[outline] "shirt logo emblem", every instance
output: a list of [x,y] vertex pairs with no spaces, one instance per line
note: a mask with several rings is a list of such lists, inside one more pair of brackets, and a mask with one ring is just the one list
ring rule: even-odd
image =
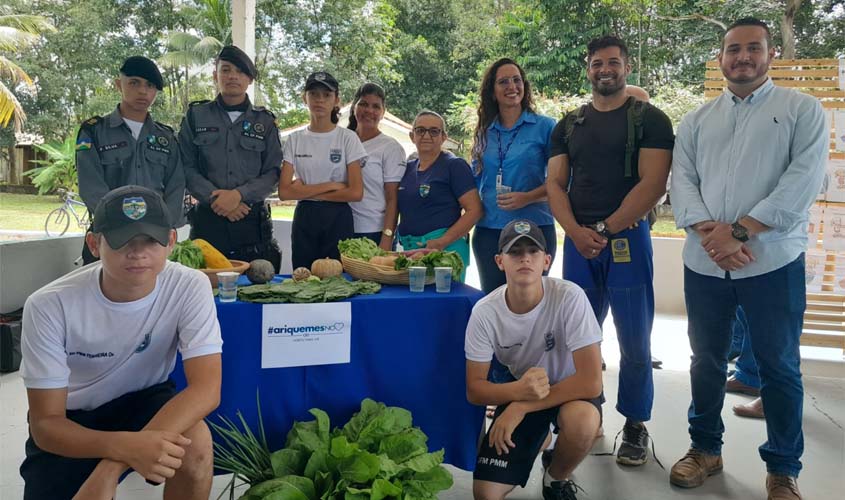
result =
[[243,123],[243,130],[244,132],[248,132],[251,130],[252,126],[251,122],[244,120]]
[[142,341],[136,348],[134,352],[136,353],[140,353],[147,349],[147,348],[150,344],[151,338],[151,332],[147,332],[149,333],[146,333]]
[[342,153],[340,149],[330,149],[330,153],[329,157],[331,162],[334,163],[338,163],[340,162],[342,157]]
[[144,217],[147,211],[147,206],[145,200],[140,197],[133,197],[131,198],[124,198],[122,208],[124,213],[128,218],[136,221]]
[[554,334],[551,332],[549,332],[544,335],[545,347],[545,351],[548,352],[552,350],[555,346],[556,344]]
[[154,145],[156,144],[156,136],[151,134],[146,139],[149,144]]
[[159,136],[157,139],[158,144],[163,147],[167,147],[169,145],[169,141],[166,137],[162,136]]
[[264,125],[260,123],[256,123],[253,128],[254,128],[255,132],[259,134],[264,133],[265,129],[265,127]]
[[431,186],[428,184],[420,184],[419,189],[419,193],[420,197],[425,198],[429,195]]

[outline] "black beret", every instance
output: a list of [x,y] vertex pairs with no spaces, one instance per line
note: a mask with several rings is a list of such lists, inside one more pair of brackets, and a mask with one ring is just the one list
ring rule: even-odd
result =
[[217,57],[218,61],[225,61],[233,64],[245,74],[254,80],[257,78],[257,71],[253,62],[248,55],[239,48],[232,45],[230,45],[223,48]]
[[156,64],[151,60],[142,56],[133,56],[126,59],[120,69],[120,73],[128,77],[141,77],[152,83],[160,92],[163,88],[163,78]]

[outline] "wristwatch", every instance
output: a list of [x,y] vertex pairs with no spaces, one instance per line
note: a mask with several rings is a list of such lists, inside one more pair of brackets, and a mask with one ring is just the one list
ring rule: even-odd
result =
[[748,229],[742,225],[738,222],[731,223],[731,231],[732,237],[741,242],[746,242],[749,240]]
[[392,229],[386,228],[381,232],[386,236],[391,237],[394,235],[394,231]]
[[595,231],[602,236],[608,239],[612,236],[608,229],[606,222],[603,219],[595,224]]

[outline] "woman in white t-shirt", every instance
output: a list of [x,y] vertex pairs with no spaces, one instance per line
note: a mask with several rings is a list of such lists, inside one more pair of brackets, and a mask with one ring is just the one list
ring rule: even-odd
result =
[[379,124],[385,113],[385,93],[382,87],[374,83],[365,83],[357,91],[352,102],[348,128],[356,132],[367,154],[363,171],[364,195],[362,201],[350,203],[353,213],[355,237],[368,237],[385,250],[391,250],[398,216],[397,199],[398,187],[406,169],[406,153],[397,140],[382,133],[379,129]]
[[357,135],[348,129],[337,127],[339,108],[338,81],[327,72],[317,72],[309,75],[306,81],[303,98],[309,110],[310,122],[307,128],[291,134],[283,147],[284,157],[279,184],[279,198],[285,200],[299,200],[295,209],[291,235],[293,268],[304,267],[310,268],[314,260],[327,257],[339,259],[337,244],[340,240],[353,237],[354,232],[352,211],[348,203],[360,201],[363,195],[362,164],[366,154]]

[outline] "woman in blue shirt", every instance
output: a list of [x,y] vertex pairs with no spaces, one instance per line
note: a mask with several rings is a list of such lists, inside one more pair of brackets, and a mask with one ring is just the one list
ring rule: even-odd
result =
[[398,227],[399,241],[405,250],[424,248],[459,252],[464,264],[464,272],[461,277],[462,282],[469,259],[469,245],[467,241],[468,232],[482,215],[482,207],[470,168],[466,161],[441,148],[447,137],[444,119],[433,111],[422,111],[415,118],[410,136],[417,148],[418,158],[408,162],[405,173],[400,183],[398,193],[398,208],[401,222]]
[[505,283],[505,275],[494,262],[500,230],[513,219],[528,219],[537,224],[543,232],[548,246],[548,252],[554,260],[557,239],[553,217],[546,199],[545,183],[551,133],[555,125],[555,120],[534,113],[530,86],[521,67],[512,59],[502,58],[493,63],[483,75],[480,91],[481,99],[477,112],[478,118],[472,149],[472,166],[485,212],[474,230],[472,245],[483,291],[487,294]]

